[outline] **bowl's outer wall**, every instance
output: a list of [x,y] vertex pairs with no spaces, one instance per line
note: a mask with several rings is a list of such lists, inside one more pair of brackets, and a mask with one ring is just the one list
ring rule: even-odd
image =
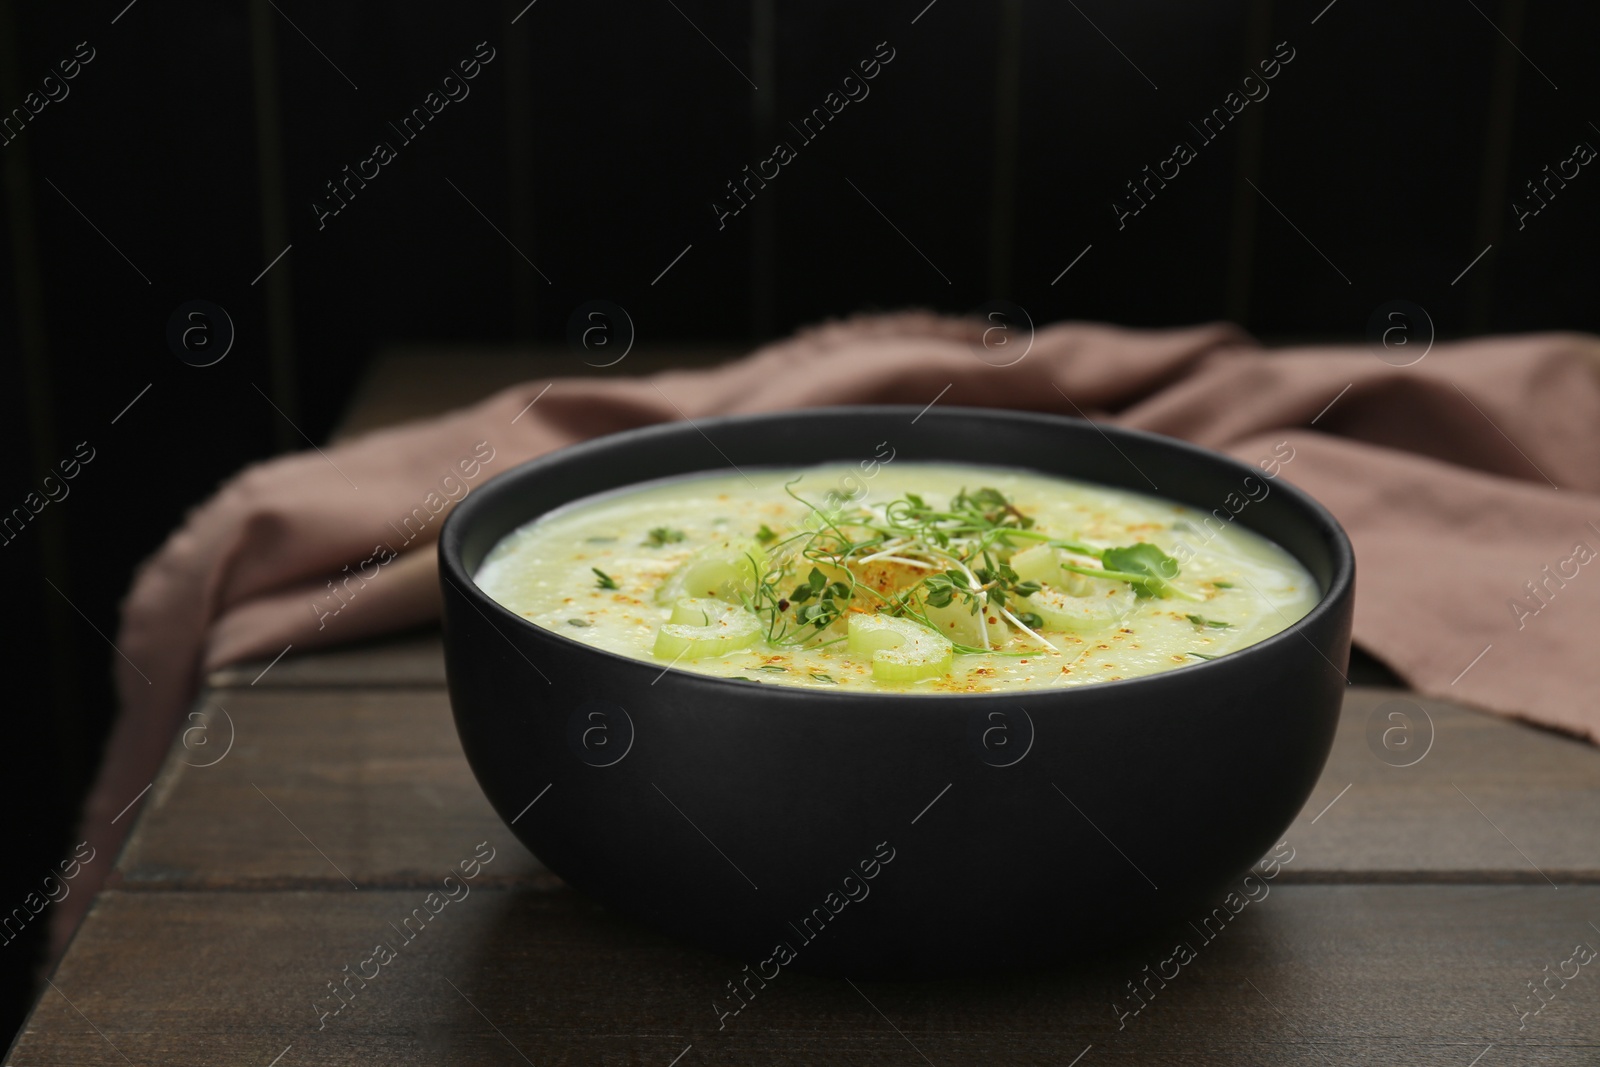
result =
[[[1353,560],[1342,530],[1306,496],[1248,467],[1181,443],[1058,417],[959,409],[876,408],[827,410],[664,427],[599,440],[517,468],[479,489],[452,514],[441,540],[447,682],[462,744],[487,797],[520,838],[550,869],[581,891],[684,937],[755,964],[786,940],[804,969],[858,973],[927,973],[1047,963],[1170,916],[1200,917],[1217,894],[1276,842],[1315,786],[1331,745],[1345,682],[1353,601]],[[1214,661],[1129,681],[1064,689],[964,696],[848,694],[711,678],[602,652],[524,622],[487,599],[468,578],[499,538],[532,518],[579,497],[649,479],[724,467],[785,466],[871,458],[885,441],[900,461],[958,461],[1015,466],[1152,493],[1207,509],[1218,507],[1251,475],[1272,490],[1233,519],[1279,542],[1312,570],[1326,596],[1306,619],[1267,641]]]

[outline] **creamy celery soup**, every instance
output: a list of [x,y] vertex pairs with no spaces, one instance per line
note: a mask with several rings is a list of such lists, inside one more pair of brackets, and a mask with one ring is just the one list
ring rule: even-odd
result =
[[504,538],[486,558],[475,580],[494,600],[539,626],[605,650],[670,668],[750,681],[813,688],[893,692],[966,693],[1068,686],[1136,677],[1220,657],[1278,633],[1306,614],[1321,596],[1313,577],[1280,546],[1231,522],[1152,496],[1013,469],[964,464],[867,463],[687,476],[586,498],[530,522]]

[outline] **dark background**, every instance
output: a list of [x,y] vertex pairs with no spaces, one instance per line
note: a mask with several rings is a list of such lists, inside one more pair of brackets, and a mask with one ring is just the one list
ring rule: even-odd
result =
[[[108,643],[131,571],[195,503],[244,463],[326,436],[372,354],[401,343],[528,344],[559,360],[573,309],[594,298],[627,307],[640,342],[754,343],[830,316],[911,305],[962,313],[1001,297],[1042,323],[1072,317],[1154,327],[1230,318],[1267,339],[1360,339],[1378,306],[1399,297],[1425,308],[1439,335],[1598,327],[1596,177],[1583,172],[1520,232],[1509,204],[1522,183],[1599,137],[1593,56],[1600,10],[1573,2],[1509,0],[1164,3],[917,0],[872,3],[703,0],[317,5],[303,1],[22,3],[0,2],[0,104],[8,113],[85,40],[96,56],[1,152],[5,257],[0,261],[1,515],[85,440],[97,458],[0,553],[7,604],[0,914],[9,913],[72,848],[69,835],[113,708]],[[237,334],[226,359],[190,367],[167,346],[168,317],[193,298],[225,307]],[[1296,56],[1219,138],[1203,147],[1189,130],[1284,40]],[[496,57],[412,144],[388,130],[483,41]],[[0,951],[0,1033],[21,1023],[47,913]],[[812,144],[788,131],[883,41],[896,57]],[[1111,202],[1182,138],[1200,154],[1120,231]],[[722,230],[710,203],[784,138],[799,156]],[[382,138],[399,157],[320,230],[311,203]]]

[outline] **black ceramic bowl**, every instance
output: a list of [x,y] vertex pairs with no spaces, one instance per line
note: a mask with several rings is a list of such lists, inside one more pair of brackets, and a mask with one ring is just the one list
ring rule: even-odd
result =
[[[442,530],[440,558],[448,687],[464,751],[487,797],[523,843],[571,886],[627,914],[753,965],[849,974],[927,974],[1046,964],[1204,908],[1279,839],[1315,785],[1335,734],[1349,649],[1354,562],[1347,536],[1309,496],[1253,467],[1172,439],[1054,416],[976,409],[857,406],[661,425],[594,440],[522,465],[485,484],[459,504]],[[528,622],[484,595],[470,577],[493,546],[515,527],[575,499],[639,482],[712,469],[797,466],[868,458],[887,440],[900,461],[961,461],[1023,468],[1147,492],[1228,516],[1240,500],[1252,498],[1231,520],[1277,542],[1307,566],[1324,593],[1310,613],[1276,636],[1222,658],[1130,680],[1048,690],[966,695],[829,692],[697,675],[598,650]]]

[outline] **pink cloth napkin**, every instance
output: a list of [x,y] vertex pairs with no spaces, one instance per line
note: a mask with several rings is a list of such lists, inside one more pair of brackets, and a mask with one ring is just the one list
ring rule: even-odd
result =
[[1020,408],[1088,416],[1194,441],[1252,463],[1292,453],[1280,472],[1330,507],[1355,542],[1359,574],[1354,638],[1417,689],[1600,741],[1600,659],[1590,647],[1600,601],[1600,502],[1600,342],[1587,335],[1549,334],[1438,344],[1415,366],[1394,368],[1361,347],[1313,347],[1268,351],[1229,325],[1147,332],[1071,322],[1040,329],[1026,358],[1002,368],[980,358],[983,323],[908,312],[817,327],[724,367],[639,378],[593,377],[517,385],[461,411],[251,466],[202,504],[139,571],[124,605],[118,644],[131,663],[114,660],[122,709],[85,814],[84,837],[112,854],[131,818],[114,827],[110,819],[150,782],[207,669],[293,649],[296,653],[426,622],[439,611],[433,544],[447,508],[493,474],[580,439],[661,421],[834,404],[901,402]]

